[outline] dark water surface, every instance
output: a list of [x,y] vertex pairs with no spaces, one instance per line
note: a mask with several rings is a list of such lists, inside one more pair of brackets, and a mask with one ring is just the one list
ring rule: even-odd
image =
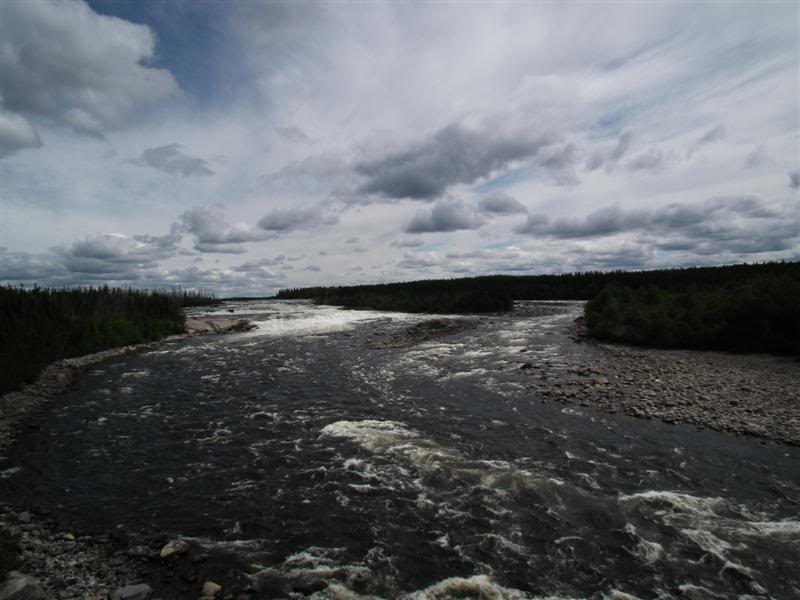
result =
[[294,302],[237,304],[237,314],[259,320],[259,329],[251,333],[191,339],[101,366],[88,373],[75,390],[55,400],[40,429],[27,434],[0,475],[0,492],[21,506],[50,510],[84,530],[117,529],[145,538],[157,532],[194,538],[213,552],[233,553],[256,581],[282,583],[313,577],[330,583],[317,597],[406,596],[426,599],[483,595],[487,598],[585,597],[690,598],[800,598],[800,449],[681,426],[672,426],[543,401],[526,389],[522,361],[592,362],[592,347],[571,342],[565,329],[582,308],[572,303],[560,315],[480,317],[476,329],[408,348],[376,348],[375,340],[427,317],[340,310]]

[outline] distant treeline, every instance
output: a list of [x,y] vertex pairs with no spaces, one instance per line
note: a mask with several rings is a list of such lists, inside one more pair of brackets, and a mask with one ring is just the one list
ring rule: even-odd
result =
[[[594,298],[609,284],[623,285],[634,288],[653,286],[666,290],[682,290],[692,285],[713,286],[750,279],[757,275],[797,274],[800,269],[800,262],[774,262],[761,264],[640,271],[589,272],[552,275],[519,276],[499,275],[454,279],[428,280],[383,284],[330,287],[315,287],[280,290],[276,297],[282,299],[310,299],[319,304],[330,304],[354,307],[404,310],[416,303],[430,305],[431,312],[460,312],[460,308],[448,311],[446,307],[467,304],[450,302],[448,298],[462,296],[466,298],[473,296],[479,300],[474,312],[482,312],[480,306],[486,306],[485,311],[510,310],[512,300],[588,300]],[[438,299],[443,304],[438,307],[431,302]],[[484,296],[491,298],[488,303],[483,303]]]
[[155,340],[184,330],[183,307],[219,302],[213,296],[200,292],[169,291],[152,292],[129,289],[99,288],[54,289],[0,287],[0,393],[16,388],[35,379],[42,368],[53,361],[121,346]]
[[318,287],[281,290],[276,297],[282,299],[310,299],[319,304],[413,312],[454,313],[508,311],[515,300],[594,300],[587,305],[587,319],[591,335],[603,339],[666,347],[708,348],[764,351],[784,353],[797,351],[800,262],[773,262],[759,264],[638,271],[587,272],[556,275],[519,276],[501,275],[467,278],[339,287]]

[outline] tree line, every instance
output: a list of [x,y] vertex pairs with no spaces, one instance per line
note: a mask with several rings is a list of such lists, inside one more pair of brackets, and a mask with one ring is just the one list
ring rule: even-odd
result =
[[184,331],[183,307],[218,303],[217,298],[207,292],[175,290],[158,292],[104,287],[95,288],[51,289],[35,287],[30,289],[0,286],[0,393],[16,388],[35,379],[44,366],[59,359],[91,353],[115,347],[151,341]]
[[632,271],[591,272],[527,276],[498,275],[452,279],[426,280],[383,284],[282,289],[275,297],[282,299],[309,299],[319,304],[331,304],[354,308],[442,313],[473,313],[506,311],[512,308],[514,300],[588,300],[586,314],[590,335],[602,339],[665,347],[708,348],[797,354],[800,272],[800,263],[783,261],[739,265]]

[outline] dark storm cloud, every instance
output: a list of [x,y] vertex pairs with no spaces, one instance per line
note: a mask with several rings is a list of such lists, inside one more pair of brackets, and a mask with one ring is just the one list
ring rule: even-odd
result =
[[403,232],[412,233],[447,232],[480,228],[486,222],[475,211],[460,201],[448,200],[439,200],[429,210],[419,211],[405,227]]
[[800,188],[800,171],[793,171],[788,173],[789,181],[789,187],[795,189]]
[[313,206],[304,208],[278,209],[268,212],[257,224],[262,230],[281,233],[301,229],[311,228],[323,225],[331,225],[338,222],[338,215],[331,213],[325,208],[321,206]]
[[479,205],[479,209],[484,213],[499,215],[507,215],[523,213],[527,212],[526,207],[513,197],[507,194],[499,194],[493,196],[487,197],[480,200]]
[[716,252],[751,253],[788,249],[800,231],[800,222],[781,210],[771,207],[756,196],[715,198],[699,204],[673,203],[658,209],[624,209],[617,205],[607,206],[590,213],[584,218],[561,218],[553,219],[541,214],[530,215],[524,223],[513,230],[518,233],[563,239],[588,239],[627,233],[638,234],[647,244],[668,250],[690,250],[702,254]]
[[215,174],[204,159],[193,157],[183,152],[183,146],[177,143],[146,149],[139,158],[130,161],[138,165],[151,167],[166,173],[185,177],[194,176],[207,176]]
[[[555,140],[549,135],[509,135],[492,131],[472,130],[459,125],[451,125],[437,132],[426,140],[402,152],[394,153],[372,160],[366,160],[356,164],[355,171],[368,179],[358,189],[358,193],[382,196],[393,199],[433,200],[441,196],[451,186],[458,184],[470,184],[489,175],[507,168],[516,162],[534,158],[545,148],[554,144]],[[562,169],[568,161],[572,160],[572,152],[561,147],[558,152],[542,153],[545,162],[542,166],[549,169]]]

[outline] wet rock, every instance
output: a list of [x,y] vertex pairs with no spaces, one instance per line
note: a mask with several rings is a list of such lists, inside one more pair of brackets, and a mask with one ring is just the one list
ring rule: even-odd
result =
[[152,556],[153,552],[147,546],[141,545],[137,545],[129,548],[126,552],[127,555],[134,558],[148,558]]
[[526,362],[519,368],[525,370],[534,368],[533,367],[533,364],[529,362]]
[[212,581],[206,581],[203,585],[201,591],[201,595],[205,597],[214,597],[223,589],[220,585]]
[[310,595],[316,592],[324,590],[328,587],[328,583],[322,579],[313,578],[309,579],[301,579],[293,583],[292,586],[293,591],[306,595]]
[[141,583],[142,584],[127,585],[117,589],[110,595],[110,600],[149,600],[152,595],[152,589],[147,584]]
[[47,596],[35,579],[27,575],[13,571],[8,574],[7,580],[0,586],[0,600],[46,600]]
[[172,540],[163,547],[160,552],[160,557],[163,559],[167,559],[181,555],[187,552],[189,547],[188,543],[183,540]]

